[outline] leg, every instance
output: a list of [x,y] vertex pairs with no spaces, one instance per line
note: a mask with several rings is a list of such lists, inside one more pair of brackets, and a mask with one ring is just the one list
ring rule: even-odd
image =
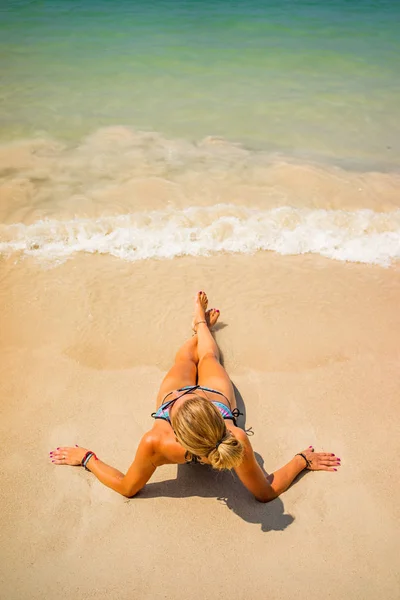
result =
[[197,351],[197,335],[187,340],[178,351],[176,355],[174,364],[165,377],[161,385],[157,398],[156,409],[160,406],[163,399],[169,392],[185,386],[196,385],[198,356]]
[[[206,323],[199,323],[197,326],[197,339],[198,337],[197,349],[199,361],[197,366],[198,370],[198,384],[215,389],[223,393],[227,397],[230,402],[232,409],[236,407],[236,401],[233,386],[227,373],[220,363],[220,355],[218,347]],[[203,316],[207,303],[207,296],[201,292],[196,296],[195,321],[201,321],[205,320]]]

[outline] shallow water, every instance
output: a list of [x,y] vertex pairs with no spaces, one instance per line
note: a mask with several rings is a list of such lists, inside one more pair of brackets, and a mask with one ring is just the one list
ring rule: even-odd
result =
[[200,256],[221,252],[252,253],[261,250],[271,250],[284,254],[316,253],[334,259],[387,265],[400,257],[400,175],[395,173],[355,172],[336,167],[301,162],[264,151],[253,151],[217,138],[208,138],[199,143],[168,139],[156,134],[142,133],[123,127],[101,129],[74,146],[43,140],[9,143],[0,152],[4,175],[0,190],[0,252],[4,254],[17,253],[56,262],[65,260],[77,252],[109,254],[127,260],[170,258],[183,255]]
[[0,25],[3,82],[1,127],[3,140],[34,136],[44,132],[55,138],[77,140],[103,126],[126,125],[142,130],[155,130],[171,138],[198,140],[209,135],[217,135],[247,146],[365,167],[395,168],[400,156],[399,92],[400,40],[398,33],[400,5],[390,0],[361,0],[355,4],[342,0],[326,3],[315,0],[309,2],[268,0],[201,2],[191,0],[146,2],[126,0],[93,2],[64,0],[41,2],[6,0],[2,3]]
[[397,29],[400,6],[390,1],[334,2],[261,1],[239,2],[108,2],[34,1],[4,2],[1,9],[1,41],[3,80],[0,161],[0,187],[1,253],[20,252],[58,261],[78,251],[107,253],[130,260],[187,254],[193,256],[222,251],[243,252],[270,250],[287,253],[315,252],[332,258],[388,265],[400,255],[399,216],[400,99],[399,67],[400,45]]

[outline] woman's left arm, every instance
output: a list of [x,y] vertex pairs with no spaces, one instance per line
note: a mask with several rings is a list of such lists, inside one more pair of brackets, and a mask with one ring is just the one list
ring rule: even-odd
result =
[[254,452],[248,439],[243,434],[237,435],[244,445],[245,455],[243,462],[235,470],[240,479],[247,489],[252,492],[256,499],[261,502],[268,502],[274,499],[287,490],[296,477],[305,469],[314,470],[336,471],[338,466],[340,466],[340,459],[331,453],[315,453],[312,446],[293,457],[291,461],[270,475],[266,475],[257,462],[255,458]]
[[[86,468],[93,473],[100,482],[117,492],[127,497],[131,497],[137,494],[139,490],[143,488],[156,469],[154,462],[154,441],[152,433],[148,432],[143,437],[139,444],[134,461],[125,475],[121,472],[98,459],[95,454],[86,462]],[[88,450],[80,447],[60,447],[50,453],[50,458],[55,464],[64,465],[80,466],[85,455],[87,454]]]

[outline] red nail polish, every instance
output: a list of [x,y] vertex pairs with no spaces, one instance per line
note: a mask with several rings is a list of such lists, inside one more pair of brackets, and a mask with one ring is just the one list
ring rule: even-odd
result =
[[334,470],[335,471],[337,471],[336,467]]
[[56,461],[53,460],[50,462],[54,463]]
[[335,456],[334,452],[333,454],[332,452],[331,456]]
[[57,447],[57,450],[61,449],[59,448],[61,447]]

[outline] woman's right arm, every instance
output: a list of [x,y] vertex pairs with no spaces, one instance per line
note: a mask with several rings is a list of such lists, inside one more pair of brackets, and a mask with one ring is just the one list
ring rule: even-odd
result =
[[87,467],[97,478],[103,484],[117,492],[127,497],[133,497],[141,490],[156,470],[156,466],[153,464],[154,448],[152,433],[145,434],[140,442],[133,462],[125,475],[99,460],[90,459],[87,465]]
[[[101,483],[119,493],[127,497],[131,497],[137,494],[144,486],[150,478],[156,469],[155,463],[155,442],[153,432],[148,432],[143,437],[140,442],[133,462],[125,474],[100,460],[94,454],[89,460],[86,465],[87,469],[92,472]],[[62,447],[51,453],[53,461],[55,464],[79,466],[87,450],[83,448],[75,447]]]

